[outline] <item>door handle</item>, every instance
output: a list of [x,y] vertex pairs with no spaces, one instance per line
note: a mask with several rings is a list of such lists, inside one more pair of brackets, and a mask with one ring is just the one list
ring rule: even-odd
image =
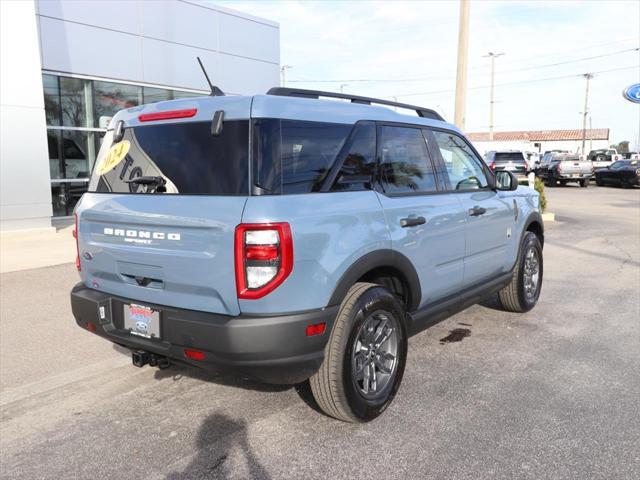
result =
[[425,218],[421,216],[418,217],[412,216],[409,217],[400,219],[400,224],[402,228],[418,226],[426,223],[426,219]]
[[469,209],[468,214],[471,216],[479,216],[484,214],[485,212],[486,214],[486,209],[482,207],[476,206],[472,207],[474,208]]

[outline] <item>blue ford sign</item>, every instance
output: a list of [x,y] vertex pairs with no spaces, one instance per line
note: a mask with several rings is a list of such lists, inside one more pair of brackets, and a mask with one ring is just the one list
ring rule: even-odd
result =
[[634,84],[626,88],[623,92],[623,96],[628,100],[635,103],[640,103],[640,83],[636,84]]

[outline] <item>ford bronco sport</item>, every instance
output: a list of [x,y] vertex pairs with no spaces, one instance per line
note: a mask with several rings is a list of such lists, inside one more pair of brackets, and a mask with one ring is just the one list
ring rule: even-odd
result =
[[[174,362],[220,371],[229,371],[267,383],[294,384],[308,380],[317,403],[326,414],[351,423],[373,420],[387,408],[400,386],[407,356],[407,338],[496,292],[506,310],[523,313],[534,307],[540,294],[543,270],[543,225],[536,191],[519,185],[512,172],[492,173],[462,133],[431,110],[377,99],[305,90],[274,88],[265,95],[205,97],[170,101],[121,110],[111,121],[92,173],[89,188],[76,207],[77,266],[82,281],[71,290],[72,311],[79,326],[131,350],[134,364],[165,367]],[[396,112],[387,106],[413,111],[413,116]]]

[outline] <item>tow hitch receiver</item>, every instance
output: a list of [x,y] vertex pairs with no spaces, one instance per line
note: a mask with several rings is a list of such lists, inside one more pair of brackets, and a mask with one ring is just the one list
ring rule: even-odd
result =
[[132,352],[132,362],[134,366],[138,367],[142,367],[149,363],[150,359],[150,355],[148,352],[140,350],[141,351],[138,351]]
[[134,366],[138,367],[142,367],[148,364],[153,367],[157,367],[161,369],[169,368],[170,364],[168,357],[160,356],[141,350],[139,350],[132,352],[132,362]]

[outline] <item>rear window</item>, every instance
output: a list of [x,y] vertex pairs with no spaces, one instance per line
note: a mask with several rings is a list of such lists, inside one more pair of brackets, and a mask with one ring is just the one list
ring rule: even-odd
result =
[[494,159],[495,163],[512,161],[513,162],[524,162],[525,160],[523,154],[520,152],[496,152]]
[[352,125],[302,121],[271,119],[257,119],[254,124],[253,142],[254,154],[254,184],[260,194],[290,194],[307,193],[319,191],[323,183],[352,129]]
[[161,177],[166,194],[248,195],[248,160],[249,120],[224,121],[222,133],[216,137],[211,134],[211,122],[168,123],[126,128],[122,141],[112,145],[113,132],[109,132],[106,136],[96,162],[89,188],[93,192],[141,193],[154,192],[153,188],[135,181],[140,177]]

